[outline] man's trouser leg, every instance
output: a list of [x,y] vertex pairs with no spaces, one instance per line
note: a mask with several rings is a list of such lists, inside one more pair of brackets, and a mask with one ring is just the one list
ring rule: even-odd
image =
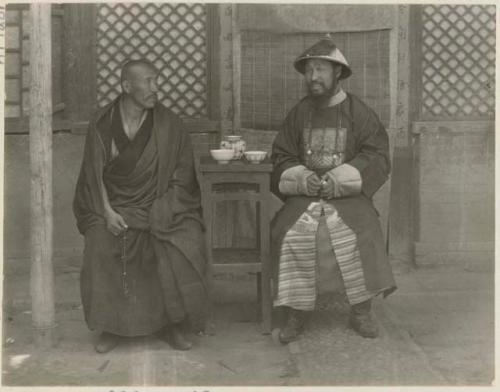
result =
[[371,304],[372,300],[370,299],[368,300],[351,306],[351,313],[349,322],[352,328],[362,336],[368,338],[374,338],[378,336],[378,329],[377,325],[373,319],[371,313]]
[[345,289],[346,295],[351,305],[350,326],[362,336],[372,338],[378,336],[378,328],[371,315],[371,303],[374,293],[369,291],[366,287],[364,273],[359,252],[357,245],[357,237],[353,230],[345,224],[332,207],[328,205],[324,208],[328,211],[327,216],[327,223],[328,229],[331,239],[331,247],[334,251]]

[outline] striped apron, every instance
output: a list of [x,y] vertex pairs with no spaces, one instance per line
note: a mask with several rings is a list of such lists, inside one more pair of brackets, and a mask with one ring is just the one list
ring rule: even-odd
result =
[[274,306],[289,306],[295,309],[307,311],[314,309],[318,292],[318,275],[317,248],[324,248],[326,244],[317,244],[317,233],[320,219],[325,219],[331,248],[333,252],[331,259],[331,263],[337,262],[341,274],[346,295],[351,305],[363,302],[378,294],[367,290],[355,233],[343,221],[333,206],[321,200],[317,202],[313,202],[286,234],[282,242],[280,257],[278,280],[278,291]]

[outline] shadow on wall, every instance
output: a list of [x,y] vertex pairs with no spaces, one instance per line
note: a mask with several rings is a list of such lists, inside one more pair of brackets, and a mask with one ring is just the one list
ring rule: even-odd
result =
[[[6,259],[30,257],[30,174],[29,135],[5,135],[5,179],[4,202],[4,254]],[[53,141],[53,205],[54,227],[54,256],[80,254],[83,247],[83,238],[78,232],[72,210],[72,202],[83,153],[84,135],[62,134],[54,134]]]

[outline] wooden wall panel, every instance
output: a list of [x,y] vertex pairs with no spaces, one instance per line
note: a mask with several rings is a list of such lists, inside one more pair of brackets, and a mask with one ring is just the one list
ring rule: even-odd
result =
[[67,116],[74,123],[85,122],[89,120],[96,107],[96,4],[64,4],[64,49],[64,77],[66,85],[63,96],[67,106]]
[[[495,214],[494,189],[494,123],[489,121],[477,122],[442,122],[420,122],[415,124],[415,130],[418,141],[418,167],[416,172],[419,192],[416,196],[418,225],[416,229],[416,264],[463,263],[493,266]],[[457,254],[461,249],[464,253],[457,259]]]

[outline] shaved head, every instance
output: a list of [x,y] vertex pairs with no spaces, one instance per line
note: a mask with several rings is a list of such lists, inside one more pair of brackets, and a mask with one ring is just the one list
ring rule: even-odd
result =
[[158,86],[157,82],[158,72],[155,66],[149,61],[145,59],[141,59],[137,60],[130,60],[123,65],[121,73],[121,83],[123,98],[129,107],[133,106],[141,109],[148,109],[154,107],[157,101]]
[[157,70],[153,63],[148,60],[144,59],[140,59],[138,60],[131,60],[126,62],[123,66],[121,72],[121,81],[122,85],[125,80],[130,81],[137,75],[137,73],[144,69],[148,69],[153,71],[157,74]]

